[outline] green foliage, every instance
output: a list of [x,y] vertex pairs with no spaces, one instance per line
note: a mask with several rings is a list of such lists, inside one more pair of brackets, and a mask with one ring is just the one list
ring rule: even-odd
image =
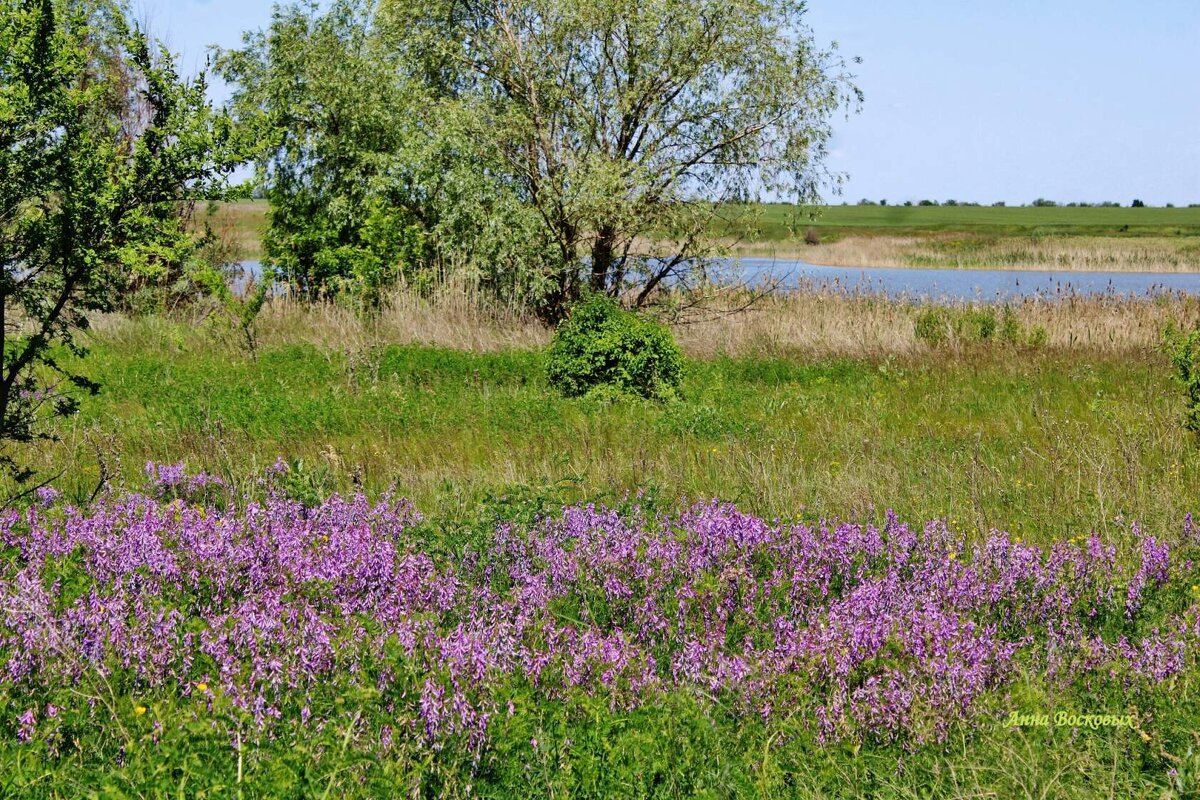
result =
[[1047,330],[1042,326],[1036,325],[1028,329],[1023,325],[1009,306],[1004,306],[1001,317],[998,333],[999,340],[1004,343],[1035,348],[1044,346],[1047,340]]
[[[999,337],[1001,341],[1013,343],[1019,343],[1023,337],[1023,328],[1015,313],[1007,306],[1005,306],[1002,313],[999,331]],[[1044,336],[1044,329],[1041,334]]]
[[990,306],[961,308],[937,306],[922,307],[915,317],[914,332],[917,339],[932,347],[937,347],[949,344],[976,344],[997,343],[1016,346],[1039,347],[1045,343],[1046,331],[1039,326],[1027,330],[1010,307],[1004,305],[998,317],[995,308]]
[[1193,432],[1200,432],[1200,328],[1183,333],[1171,325],[1164,333],[1164,346],[1169,356],[1175,379],[1184,392],[1185,411],[1183,424],[1186,429]]
[[570,398],[596,392],[619,392],[651,399],[663,400],[676,397],[683,375],[683,357],[669,330],[664,326],[621,308],[612,300],[596,294],[574,307],[570,318],[557,330],[548,352],[547,373],[549,384]]
[[[28,442],[53,435],[46,420],[74,413],[78,391],[97,392],[96,383],[61,366],[62,353],[82,354],[73,333],[87,326],[86,312],[108,308],[143,280],[159,280],[175,274],[173,265],[190,262],[203,241],[187,232],[180,207],[196,198],[225,196],[226,178],[249,147],[207,103],[204,77],[181,82],[168,54],[126,23],[122,6],[108,2],[80,3],[67,0],[4,0],[0,6],[0,340],[4,363],[0,372],[0,442]],[[10,454],[3,455],[5,465],[25,475]]]
[[394,61],[367,32],[368,3],[338,2],[326,13],[318,13],[313,5],[276,6],[269,30],[246,35],[246,49],[221,53],[216,67],[225,79],[235,83],[234,109],[240,122],[269,129],[268,145],[259,163],[260,181],[271,207],[269,228],[264,239],[264,264],[302,296],[317,298],[350,290],[372,305],[378,302],[380,290],[394,283],[420,252],[421,240],[414,216],[389,199],[384,182],[390,159],[403,145],[406,128],[399,76]]
[[[558,0],[497,5],[485,0],[393,0],[381,6],[381,25],[396,41],[424,92],[446,106],[475,110],[476,135],[492,155],[496,179],[516,193],[542,222],[537,238],[552,244],[555,254],[539,271],[548,285],[538,311],[549,321],[559,321],[584,288],[616,295],[633,285],[640,305],[665,278],[687,276],[691,264],[719,250],[708,230],[725,205],[745,200],[751,187],[812,202],[827,175],[823,165],[832,114],[861,98],[837,52],[820,48],[805,24],[805,5],[787,0],[729,0],[718,7],[695,0]],[[651,233],[659,234],[654,248],[638,244]]]
[[270,281],[250,281],[239,294],[230,285],[230,277],[223,271],[211,265],[205,265],[194,272],[193,279],[217,305],[219,315],[217,319],[236,333],[240,341],[253,356],[257,350],[257,341],[255,323],[267,300],[272,286]]
[[997,322],[995,311],[989,307],[985,309],[969,309],[962,312],[959,318],[959,329],[961,336],[969,341],[985,342],[991,340],[997,328]]
[[[805,6],[792,0],[735,0],[717,7],[695,0],[555,0],[497,5],[479,0],[337,0],[326,8],[312,2],[278,8],[268,30],[248,36],[244,49],[222,54],[217,68],[235,85],[235,105],[242,120],[265,120],[275,132],[261,175],[272,208],[266,261],[302,294],[313,297],[347,289],[370,293],[402,276],[415,282],[453,276],[532,305],[546,322],[559,322],[585,287],[614,296],[634,286],[639,306],[665,281],[685,277],[697,262],[721,250],[710,224],[727,204],[745,200],[751,187],[812,201],[828,176],[823,165],[834,112],[861,99],[839,55],[818,45],[804,24]],[[373,215],[381,215],[391,228],[382,238],[370,236]],[[643,246],[648,233],[667,245]]]
[[931,346],[937,346],[943,344],[949,339],[951,331],[950,324],[950,316],[946,308],[936,306],[931,306],[921,310],[916,317],[915,326],[915,334],[918,339]]

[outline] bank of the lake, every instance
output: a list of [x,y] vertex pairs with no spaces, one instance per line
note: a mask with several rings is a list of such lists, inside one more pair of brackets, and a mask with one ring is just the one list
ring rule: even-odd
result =
[[[826,266],[865,267],[1081,271],[1200,272],[1200,208],[1000,208],[965,206],[828,206],[814,218],[794,206],[770,204],[744,207],[714,231],[735,256],[793,259]],[[245,259],[260,259],[270,209],[265,201],[247,201],[218,205],[209,220],[216,231],[236,245]],[[805,242],[810,227],[815,245]]]

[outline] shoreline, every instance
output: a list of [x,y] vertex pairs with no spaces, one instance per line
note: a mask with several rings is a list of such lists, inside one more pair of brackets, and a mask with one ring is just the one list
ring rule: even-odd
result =
[[1200,274],[1200,237],[1123,239],[1112,237],[1035,237],[1024,236],[969,237],[932,234],[917,236],[845,236],[834,241],[813,245],[802,243],[725,243],[731,258],[796,261],[814,266],[850,269],[883,269],[1059,273]]
[[800,257],[808,254],[801,250],[789,250],[782,253],[741,252],[736,250],[730,253],[730,259],[772,259],[780,261],[792,261],[809,266],[827,268],[865,270],[869,271],[890,269],[915,271],[922,270],[948,272],[965,271],[970,272],[981,271],[1036,273],[1100,273],[1153,275],[1158,274],[1200,274],[1200,268],[1163,270],[1125,268],[1121,267],[1065,266],[1061,265],[1053,266],[1044,265],[1020,266],[974,263],[954,265],[932,265],[860,263],[835,263]]
[[[733,258],[755,258],[797,261],[814,266],[853,269],[924,269],[946,271],[1009,271],[1013,272],[1183,274],[1200,273],[1200,229],[1187,224],[1173,231],[1149,229],[1135,235],[1118,235],[1109,230],[1048,229],[1032,209],[942,209],[940,213],[956,212],[963,227],[950,229],[898,229],[886,225],[882,215],[877,226],[848,228],[837,226],[839,218],[871,210],[835,207],[827,209],[825,222],[814,229],[822,241],[813,245],[773,224],[764,224],[758,240],[725,236],[714,241]],[[261,238],[266,224],[266,205],[259,200],[222,206],[213,220],[217,229],[241,248],[243,259],[256,260],[262,256]],[[1117,214],[1121,209],[1050,209],[1059,212],[1103,212],[1117,220],[1146,219],[1146,215]],[[1020,221],[1027,226],[1000,230],[984,225],[966,225],[977,217],[979,222]],[[888,214],[904,213],[913,223],[937,210],[888,209]],[[1150,209],[1184,215],[1191,221],[1194,210]],[[764,208],[766,217],[777,216],[777,208]],[[645,245],[654,239],[638,239]]]

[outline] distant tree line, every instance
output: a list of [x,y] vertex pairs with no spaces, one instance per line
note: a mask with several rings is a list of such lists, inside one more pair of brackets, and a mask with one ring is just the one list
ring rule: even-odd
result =
[[[1063,203],[1043,198],[1039,198],[1029,203],[1019,207],[1049,208],[1054,207],[1077,208],[1116,208],[1123,207],[1121,203],[1113,201],[1092,202],[1082,201]],[[951,207],[983,207],[982,203],[949,199],[941,202],[929,199],[921,199],[914,204],[921,207],[932,207],[936,206]],[[857,202],[857,206],[887,206],[889,202],[885,199],[879,201],[863,198]],[[1146,203],[1139,199],[1134,199],[1128,207],[1135,208],[1147,207]],[[998,201],[990,204],[991,207],[1006,207],[1007,203],[1003,201]],[[913,201],[907,200],[901,204],[906,207],[910,207],[914,205]],[[1200,202],[1186,206],[1190,208],[1200,208]],[[1169,208],[1176,208],[1175,204],[1167,203],[1162,207]],[[842,205],[849,205],[843,201]]]

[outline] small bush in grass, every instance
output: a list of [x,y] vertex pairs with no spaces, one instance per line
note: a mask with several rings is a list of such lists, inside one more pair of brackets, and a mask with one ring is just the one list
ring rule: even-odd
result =
[[994,310],[989,308],[970,309],[962,313],[959,327],[962,338],[968,341],[984,342],[991,339],[997,328],[997,320]]
[[1185,391],[1185,406],[1184,425],[1189,431],[1200,432],[1200,328],[1184,333],[1178,330],[1171,324],[1164,333],[1164,346],[1170,358],[1176,380]]
[[1002,318],[1000,322],[999,337],[1002,341],[1013,344],[1020,344],[1025,338],[1024,333],[1020,322],[1010,307],[1006,305],[1003,310]]
[[671,399],[677,395],[683,372],[682,352],[665,326],[623,309],[606,296],[593,296],[578,304],[567,321],[560,326],[551,343],[548,356],[547,373],[550,384],[568,397],[582,396],[594,392],[610,393],[614,391],[659,400]]
[[916,318],[915,329],[915,334],[918,339],[932,346],[944,344],[949,338],[950,331],[949,320],[949,315],[946,309],[939,307],[930,307],[921,311]]
[[1027,330],[1010,307],[1005,306],[1000,314],[992,307],[954,309],[937,306],[923,308],[916,316],[914,332],[917,339],[930,346],[955,344],[1000,342],[1009,345],[1036,347],[1042,346],[1046,340],[1046,332],[1040,325]]

